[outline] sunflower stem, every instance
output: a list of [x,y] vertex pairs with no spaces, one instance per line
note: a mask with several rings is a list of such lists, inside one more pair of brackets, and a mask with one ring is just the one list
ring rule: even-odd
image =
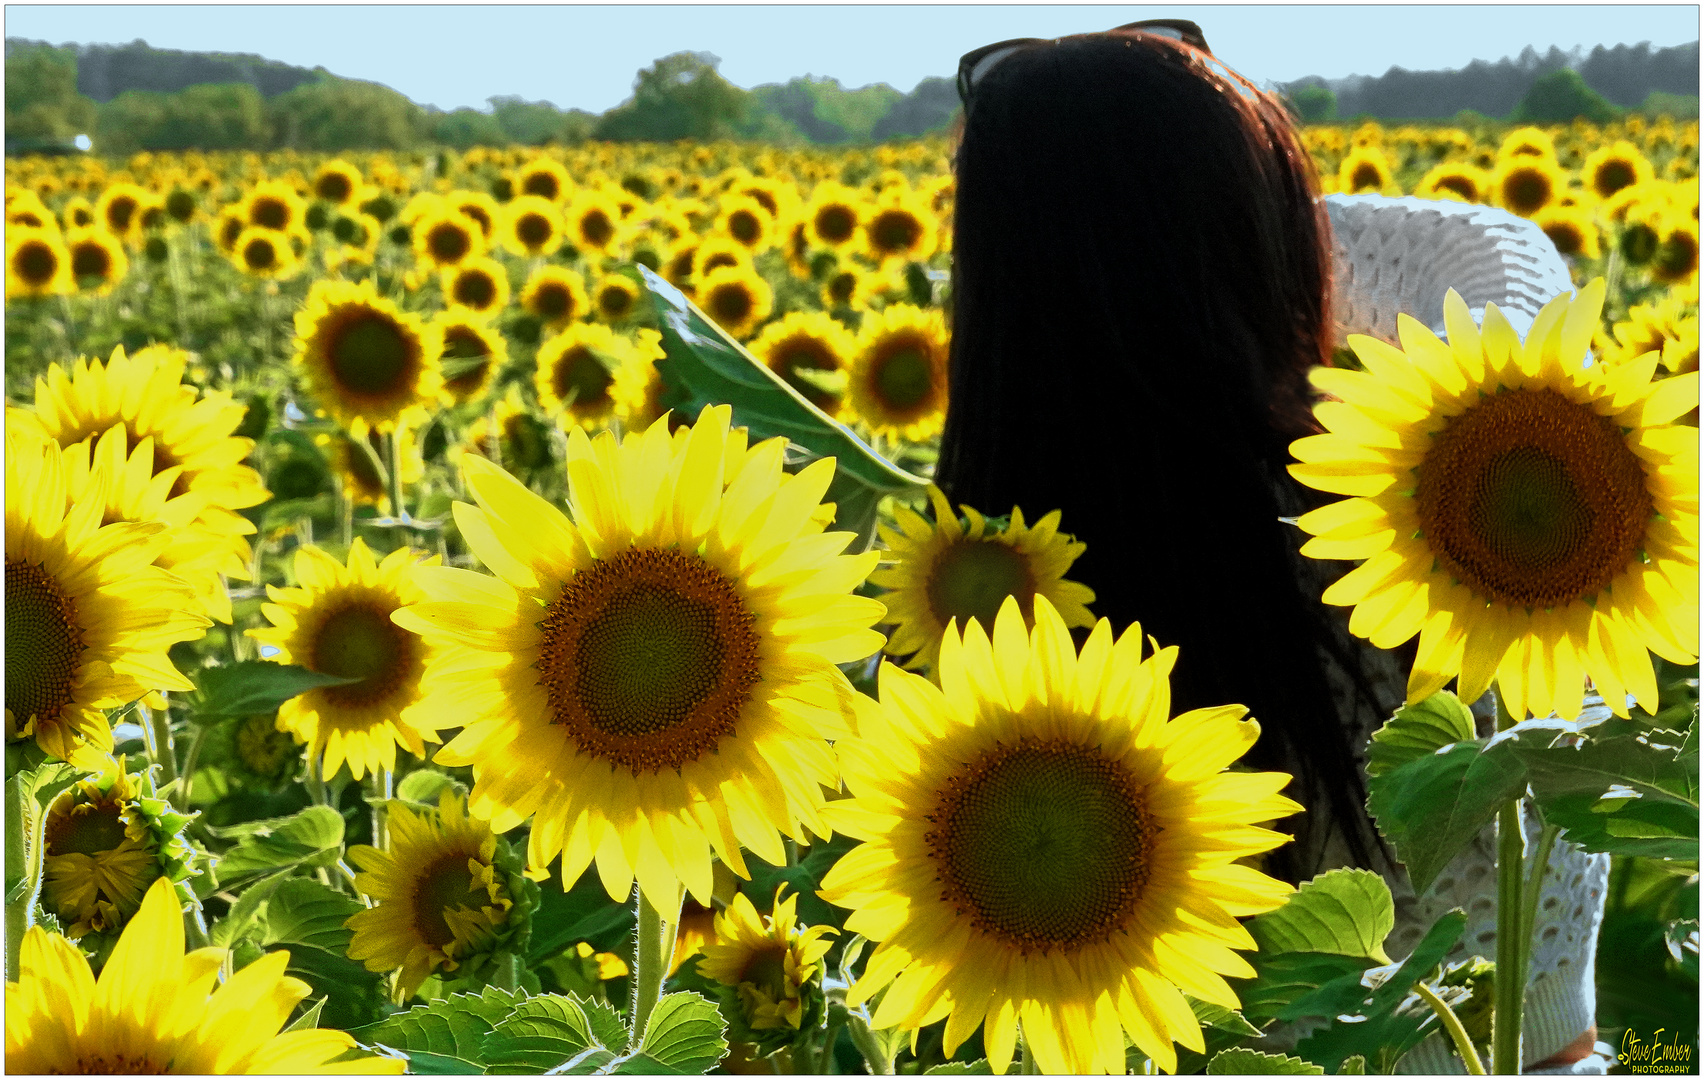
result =
[[849,1016],[846,1028],[853,1043],[863,1057],[870,1075],[894,1075],[893,1061],[886,1050],[883,1040],[872,1031],[864,1017],[853,1011]]
[[1026,1039],[1020,1039],[1021,1056],[1020,1073],[1024,1075],[1040,1075],[1041,1071],[1036,1061],[1031,1047]]
[[1417,982],[1414,988],[1423,1001],[1430,1006],[1449,1035],[1464,1062],[1468,1075],[1486,1075],[1485,1068],[1464,1026],[1448,1004],[1423,982]]
[[372,790],[372,846],[381,851],[388,851],[388,802],[393,796],[393,779],[391,769],[374,769],[371,774]]
[[402,501],[402,486],[400,472],[400,456],[398,432],[394,429],[386,434],[384,442],[388,493],[392,518],[399,523],[393,528],[396,548],[406,548],[410,545],[407,528],[401,523],[407,515]]
[[39,843],[27,843],[26,837],[33,833],[33,807],[29,806],[22,778],[15,776],[6,783],[5,808],[6,839],[5,846],[7,903],[5,910],[5,951],[6,979],[10,982],[18,982],[22,940],[33,921],[33,912],[39,880]]
[[186,753],[184,765],[182,782],[173,797],[172,802],[179,810],[187,811],[190,805],[191,789],[196,768],[201,751],[208,736],[209,729],[205,724],[198,727]]
[[340,526],[339,538],[342,547],[345,551],[352,546],[353,534],[353,501],[344,490],[340,482],[333,485]]
[[[1501,806],[1498,815],[1496,966],[1492,1072],[1510,1076],[1520,1073],[1522,1012],[1524,1004],[1524,980],[1529,942],[1524,938],[1522,861],[1524,844],[1520,803],[1519,797]],[[1506,730],[1515,724],[1499,686],[1496,696],[1498,731]]]
[[634,1044],[638,1045],[644,1036],[650,1015],[660,999],[674,947],[682,898],[677,885],[677,898],[670,912],[665,914],[654,907],[640,887],[637,912],[636,946],[631,1017],[632,1022],[631,1033]]
[[[139,705],[146,727],[152,731],[152,743],[150,750],[154,763],[160,766],[160,786],[164,787],[178,777],[175,749],[168,706],[152,710],[145,705]],[[166,693],[160,691],[162,699]]]

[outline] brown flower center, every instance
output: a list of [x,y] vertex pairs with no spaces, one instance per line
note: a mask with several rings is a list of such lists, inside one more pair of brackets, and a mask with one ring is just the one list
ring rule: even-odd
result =
[[58,719],[62,710],[73,701],[72,683],[82,665],[81,659],[85,648],[75,606],[44,566],[8,558],[6,564],[5,603],[5,705],[21,727],[31,716],[48,723]]

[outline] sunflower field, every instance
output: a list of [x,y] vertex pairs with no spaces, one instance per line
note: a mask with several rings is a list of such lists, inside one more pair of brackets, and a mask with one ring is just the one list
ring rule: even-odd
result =
[[[1446,963],[1466,925],[1460,910],[1439,917],[1400,964],[1386,953],[1394,900],[1379,874],[1337,869],[1293,889],[1257,869],[1293,812],[1285,775],[1238,766],[1260,729],[1236,703],[1171,716],[1168,678],[1177,650],[1095,621],[1093,583],[1069,577],[1082,547],[1053,507],[954,507],[929,483],[946,409],[954,182],[944,139],[857,149],[642,144],[315,156],[293,152],[8,159],[6,179],[6,1068],[15,1072],[707,1073],[1384,1073],[1430,1038],[1468,1072],[1514,1071],[1529,940],[1544,878],[1519,879],[1521,796],[1542,811],[1541,853],[1560,838],[1613,856],[1596,969],[1598,1039],[1697,1037],[1698,122],[1633,116],[1605,127],[1322,126],[1304,130],[1325,190],[1492,204],[1536,222],[1571,266],[1578,292],[1547,307],[1527,336],[1448,304],[1449,339],[1356,340],[1320,378],[1322,434],[1295,444],[1297,479],[1345,498],[1299,520],[1311,556],[1364,562],[1326,594],[1381,648],[1421,636],[1405,707],[1373,738],[1369,806],[1419,888],[1499,820],[1499,955]],[[1469,557],[1459,487],[1434,478],[1510,469],[1556,497],[1541,510],[1577,540],[1564,584]],[[1496,686],[1498,735],[1481,737],[1465,704]],[[1576,470],[1546,488],[1530,446]],[[1441,462],[1410,493],[1399,481],[1430,452]]]

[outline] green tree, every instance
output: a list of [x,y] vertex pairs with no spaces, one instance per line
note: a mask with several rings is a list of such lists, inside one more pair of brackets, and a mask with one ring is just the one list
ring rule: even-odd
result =
[[96,124],[96,103],[77,93],[77,61],[73,51],[41,46],[9,47],[5,64],[5,127],[8,138],[60,138],[91,132]]
[[173,95],[134,90],[124,92],[100,108],[95,134],[102,153],[119,154],[143,150],[156,151],[266,149],[269,133],[262,96],[254,86],[243,83],[195,85]]
[[1596,123],[1608,123],[1618,118],[1622,112],[1588,86],[1578,72],[1568,68],[1563,68],[1537,78],[1509,118],[1513,123],[1569,123],[1580,116]]
[[494,116],[476,109],[464,107],[432,117],[432,138],[436,142],[448,145],[464,151],[474,146],[502,147],[510,144],[509,136]]
[[750,93],[725,80],[716,69],[721,59],[706,52],[679,52],[662,58],[637,74],[632,98],[603,115],[593,132],[595,138],[619,141],[671,141],[685,139],[704,141],[734,136],[749,112]]
[[293,88],[266,103],[275,147],[332,152],[355,149],[410,149],[425,141],[431,126],[425,110],[395,90],[373,83],[326,76],[319,81]]
[[1336,119],[1337,101],[1335,93],[1327,86],[1310,85],[1299,89],[1290,95],[1290,99],[1295,106],[1299,116],[1304,123],[1315,124],[1328,123]]

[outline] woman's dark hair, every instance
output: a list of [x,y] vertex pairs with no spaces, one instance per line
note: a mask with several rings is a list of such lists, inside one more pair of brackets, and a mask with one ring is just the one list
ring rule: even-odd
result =
[[[1310,163],[1282,106],[1197,50],[1159,37],[1112,33],[1031,45],[1009,56],[979,81],[958,152],[949,405],[936,479],[952,500],[989,512],[1063,510],[1062,526],[1088,545],[1069,575],[1096,590],[1095,613],[1180,648],[1172,686],[1176,710],[1231,703],[1247,705],[1264,729],[1248,763],[1297,775],[1292,792],[1310,813],[1284,824],[1301,830],[1304,842],[1273,852],[1267,868],[1293,880],[1317,870],[1326,830],[1337,828],[1351,860],[1371,866],[1378,843],[1363,810],[1364,789],[1349,741],[1356,708],[1379,710],[1349,643],[1298,578],[1300,530],[1280,521],[1313,505],[1285,471],[1290,441],[1311,431],[1307,368],[1330,358],[1328,230]],[[1324,672],[1326,654],[1350,674],[1356,704],[1339,704]]]

